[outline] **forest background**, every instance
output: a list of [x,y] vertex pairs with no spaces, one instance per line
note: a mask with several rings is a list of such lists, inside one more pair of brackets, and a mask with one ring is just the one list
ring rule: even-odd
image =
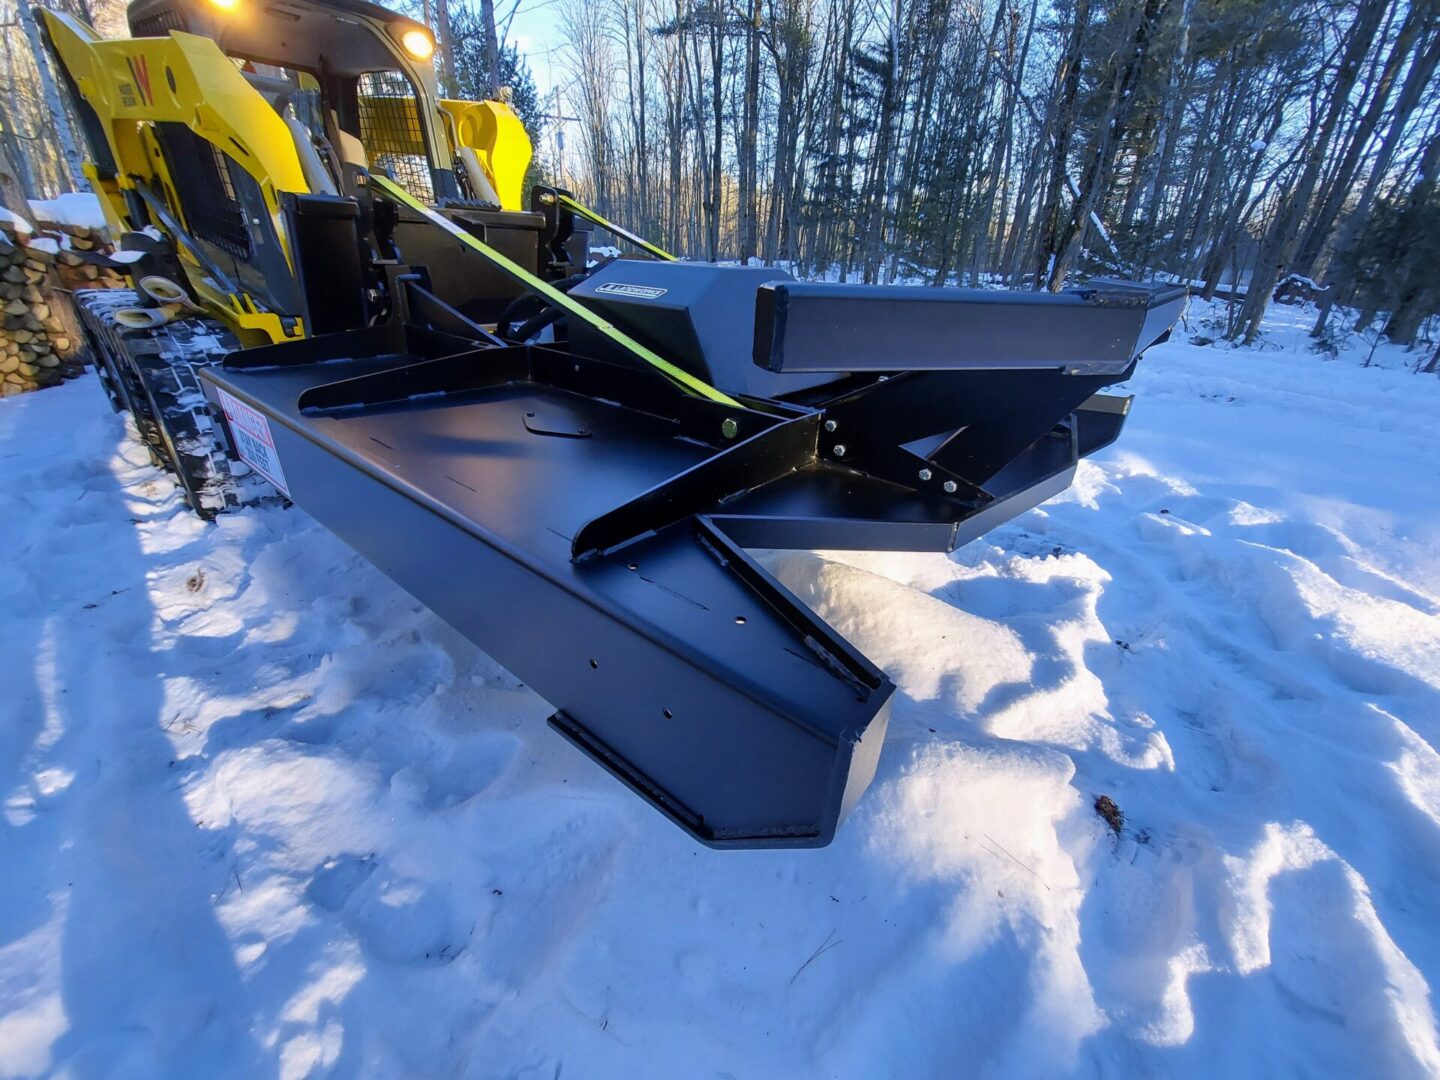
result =
[[[1199,294],[1235,298],[1225,336],[1252,343],[1278,286],[1316,302],[1314,333],[1322,350],[1353,333],[1380,335],[1417,349],[1417,370],[1437,370],[1440,298],[1440,0],[731,0],[409,0],[400,7],[436,29],[438,77],[452,95],[482,99],[505,87],[539,147],[536,169],[603,213],[687,257],[782,264],[804,277],[1057,289],[1095,275],[1188,281]],[[33,199],[80,188],[78,146],[40,49],[32,12],[19,0],[2,0],[0,183]],[[53,0],[107,35],[125,34],[122,0]],[[515,34],[517,19],[538,23],[545,39]],[[542,53],[547,85],[538,87],[530,59]]]

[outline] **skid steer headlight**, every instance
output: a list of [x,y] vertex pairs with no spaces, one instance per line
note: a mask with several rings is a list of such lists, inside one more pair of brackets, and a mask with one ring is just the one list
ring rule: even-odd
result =
[[209,0],[212,6],[224,11],[232,11],[238,7],[239,0]]
[[419,29],[410,29],[403,32],[400,36],[400,44],[407,54],[416,61],[428,61],[434,53],[434,39],[426,32]]

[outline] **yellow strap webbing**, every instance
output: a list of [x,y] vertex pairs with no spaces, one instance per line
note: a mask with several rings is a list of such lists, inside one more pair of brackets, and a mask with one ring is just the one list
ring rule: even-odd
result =
[[565,207],[661,260],[666,261],[678,261],[676,257],[641,237],[611,222],[596,212],[567,195],[559,194],[559,201]]
[[414,211],[573,317],[585,322],[623,348],[656,369],[689,393],[727,406],[742,408],[742,404],[721,391],[666,360],[606,321],[597,314],[417,200],[387,177],[372,173],[369,182],[387,197]]

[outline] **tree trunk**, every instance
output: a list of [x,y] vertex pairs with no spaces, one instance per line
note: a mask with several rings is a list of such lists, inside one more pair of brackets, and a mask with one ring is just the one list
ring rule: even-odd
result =
[[[846,3],[843,7],[834,71],[831,79],[829,109],[824,155],[817,180],[822,200],[815,244],[815,257],[822,269],[829,269],[829,264],[838,260],[834,239],[835,231],[843,228],[842,215],[848,215],[848,200],[842,192],[842,184],[848,193],[848,178],[851,173],[849,154],[846,155],[844,169],[840,157],[841,140],[845,132],[846,84],[850,69],[849,62],[853,44],[854,6]],[[840,259],[843,280],[845,260]]]
[[[437,29],[438,47],[435,66],[435,74],[442,93],[449,94],[454,92],[454,79],[455,65],[453,41],[454,33],[449,10],[449,0],[435,0],[435,10]],[[494,65],[487,51],[486,58],[486,81],[489,86],[493,80]],[[492,98],[496,96],[492,88],[489,94]]]
[[[1390,316],[1383,331],[1394,343],[1413,346],[1418,329],[1432,312],[1425,300],[1434,294],[1433,277],[1435,270],[1433,266],[1415,268],[1412,262],[1410,272],[1394,280],[1391,291]],[[1416,182],[1410,191],[1401,214],[1399,234],[1403,241],[1418,230],[1406,227],[1435,199],[1440,182],[1440,135],[1432,135],[1421,156]]]
[[1188,65],[1191,21],[1194,0],[1181,0],[1176,31],[1177,41],[1175,54],[1169,63],[1169,75],[1160,108],[1159,147],[1146,164],[1147,171],[1143,185],[1144,224],[1140,234],[1141,245],[1137,253],[1138,270],[1149,271],[1151,265],[1161,207],[1179,139],[1184,110],[1181,89],[1186,82],[1182,75]]
[[720,248],[720,222],[723,205],[723,175],[722,170],[723,130],[723,29],[719,24],[717,12],[716,22],[712,27],[711,39],[713,127],[711,203],[708,224],[707,245],[708,259],[713,262],[718,260]]
[[1062,288],[1070,267],[1079,249],[1100,195],[1108,186],[1111,174],[1113,148],[1123,137],[1129,100],[1147,55],[1155,19],[1159,11],[1159,0],[1145,0],[1144,7],[1135,13],[1134,30],[1122,38],[1131,46],[1123,62],[1112,61],[1109,96],[1104,110],[1096,123],[1088,165],[1076,192],[1068,228],[1056,238],[1045,288],[1054,293]]
[[1052,106],[1055,117],[1049,174],[1038,218],[1037,264],[1035,268],[1035,287],[1040,287],[1050,275],[1052,254],[1057,246],[1061,193],[1068,171],[1068,158],[1074,123],[1084,45],[1088,27],[1090,8],[1089,0],[1077,0],[1073,22],[1063,61],[1057,75],[1056,92]]
[[[493,0],[480,0],[482,31],[484,38],[484,54],[486,63],[489,95],[493,99],[498,98],[500,89],[499,50],[495,19]],[[436,0],[437,9],[447,41],[445,52],[445,61],[447,73],[453,78],[453,54],[448,43],[449,31],[447,0]]]
[[1374,86],[1369,90],[1369,104],[1350,134],[1345,152],[1338,164],[1324,201],[1311,224],[1295,260],[1297,272],[1313,278],[1316,274],[1315,264],[1320,257],[1344,202],[1351,192],[1355,174],[1365,151],[1386,110],[1393,84],[1416,42],[1426,21],[1425,15],[1418,6],[1412,7],[1391,48]]
[[888,51],[889,66],[882,89],[875,154],[872,163],[867,231],[865,242],[867,251],[864,268],[864,282],[871,284],[877,282],[884,248],[884,233],[890,199],[891,162],[895,122],[898,111],[900,65],[899,60],[900,0],[893,0],[889,32]]
[[[684,67],[699,160],[700,194],[702,212],[708,216],[715,204],[712,200],[712,191],[719,178],[713,176],[708,164],[708,136],[703,103],[702,67],[700,53],[700,36],[694,25],[694,9],[692,4],[689,10],[691,24],[688,31],[692,53]],[[688,215],[688,231],[694,239],[687,246],[692,252],[700,248],[699,237],[709,237],[709,220],[697,221],[694,215]],[[676,0],[677,22],[679,21],[680,0]],[[701,228],[698,235],[695,231],[697,225]],[[713,252],[706,257],[713,259]]]
[[15,7],[19,21],[34,59],[39,80],[45,109],[53,123],[67,174],[68,190],[76,190],[84,187],[83,158],[78,149],[74,134],[51,67],[49,53],[42,45],[33,9],[27,0],[17,0]]
[[756,205],[759,90],[760,84],[760,0],[749,0],[746,11],[745,76],[738,146],[738,255],[742,264],[747,264],[756,254],[758,238],[758,209]]
[[1439,345],[1434,353],[1426,364],[1421,370],[1423,373],[1432,374],[1440,372],[1440,347]]
[[992,270],[999,271],[1002,267],[991,263],[993,252],[1008,241],[1004,216],[1009,197],[1008,185],[1014,163],[1016,103],[1020,95],[1019,78],[1026,66],[1034,23],[1035,5],[1032,4],[1025,34],[1017,55],[1015,49],[1015,37],[1020,14],[1017,8],[1011,12],[1011,25],[1007,37],[1007,74],[1003,81],[1001,117],[998,127],[1000,137],[992,152],[986,188],[980,204],[980,213],[985,226],[981,248],[976,251],[972,267],[972,277]]
[[[1356,206],[1352,209],[1342,226],[1335,245],[1335,260],[1343,264],[1353,252],[1354,246],[1422,95],[1440,64],[1440,32],[1433,35],[1413,64],[1397,99],[1391,122]],[[1311,336],[1319,336],[1324,330],[1343,286],[1332,274],[1331,286],[1321,299],[1319,314]]]
[[654,196],[650,189],[650,151],[647,110],[647,51],[646,5],[645,0],[637,0],[636,6],[637,32],[636,54],[637,60],[637,74],[640,92],[638,105],[639,123],[637,154],[637,168],[640,187],[640,227],[647,232],[655,225]]
[[1274,287],[1289,266],[1299,242],[1300,227],[1313,193],[1336,127],[1346,108],[1350,94],[1387,6],[1386,0],[1362,0],[1347,39],[1343,58],[1334,79],[1320,128],[1310,143],[1303,170],[1297,184],[1286,195],[1258,255],[1236,331],[1249,344],[1256,339]]
[[14,158],[10,154],[7,140],[0,140],[0,206],[28,219],[29,213],[27,197],[28,193]]

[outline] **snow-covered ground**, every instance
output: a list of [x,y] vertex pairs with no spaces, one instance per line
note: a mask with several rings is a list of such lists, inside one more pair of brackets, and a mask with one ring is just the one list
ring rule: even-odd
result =
[[[189,515],[89,379],[0,404],[0,658],[0,1076],[904,1077],[1097,1075],[1440,1075],[1433,985],[1440,963],[1440,381],[1398,370],[1399,353],[1326,361],[1303,347],[1302,313],[1278,310],[1266,349],[1156,347],[1134,381],[1134,417],[1119,443],[1085,466],[1072,492],[952,556],[785,553],[768,558],[787,583],[893,675],[900,689],[876,783],[828,850],[718,854],[698,847],[545,728],[547,706],[297,510],[244,511],[207,526]],[[1126,814],[1118,838],[1092,808],[1104,793]]]

